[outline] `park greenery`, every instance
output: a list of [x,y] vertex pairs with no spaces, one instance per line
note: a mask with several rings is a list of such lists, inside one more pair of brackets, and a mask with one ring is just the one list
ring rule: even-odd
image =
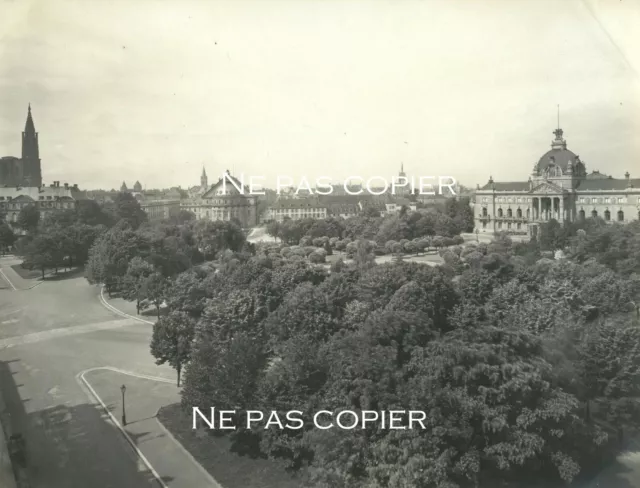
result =
[[[302,474],[310,487],[454,488],[522,486],[522,480],[553,486],[582,479],[616,456],[625,440],[634,436],[640,426],[640,329],[637,304],[640,291],[640,223],[607,225],[596,219],[562,227],[553,221],[542,227],[539,241],[513,243],[507,235],[497,235],[491,243],[461,243],[457,230],[425,225],[430,231],[415,231],[418,222],[448,222],[437,212],[416,212],[384,217],[362,216],[347,220],[301,221],[294,237],[281,235],[282,242],[249,246],[231,223],[187,222],[170,228],[181,244],[170,246],[146,237],[150,230],[114,227],[96,241],[89,260],[97,259],[109,277],[97,273],[92,280],[116,284],[129,299],[144,298],[166,306],[154,328],[151,351],[159,363],[170,363],[183,378],[182,403],[188,413],[193,406],[235,410],[240,418],[248,410],[302,411],[310,419],[316,410],[426,410],[427,430],[383,430],[372,424],[367,429],[345,430],[240,428],[228,435],[236,452],[275,459]],[[437,243],[444,265],[435,267],[400,260],[376,265],[375,252],[420,252],[407,243]],[[158,283],[150,299],[143,283],[153,275]],[[341,254],[330,266],[321,264],[334,253]],[[365,222],[355,234],[349,223]],[[166,258],[167,249],[175,249],[176,256]]]
[[[426,430],[384,430],[372,423],[367,429],[343,430],[239,428],[228,435],[235,452],[278,460],[303,477],[308,486],[331,488],[485,488],[522,486],[523,480],[551,487],[581,480],[611,460],[640,427],[640,224],[606,224],[597,218],[562,226],[553,220],[542,226],[539,239],[517,244],[505,235],[496,235],[491,243],[465,242],[459,234],[471,230],[466,210],[454,201],[435,211],[407,212],[381,217],[370,211],[349,219],[286,221],[270,225],[269,232],[281,242],[249,244],[236,222],[196,221],[186,213],[170,222],[147,223],[134,203],[125,197],[123,205],[48,216],[34,223],[25,216],[26,235],[20,238],[25,259],[38,269],[84,262],[87,279],[136,304],[139,312],[150,306],[157,318],[149,348],[159,364],[167,363],[176,370],[186,413],[193,407],[236,410],[240,418],[246,410],[300,410],[310,419],[317,410],[419,410],[427,412]],[[399,259],[376,265],[376,253],[411,254],[430,250],[439,251],[444,264],[434,267]]]
[[537,243],[515,244],[506,236],[497,236],[492,243],[460,246],[445,250],[445,265],[434,268],[415,263],[398,262],[376,265],[362,240],[351,264],[335,262],[330,271],[301,259],[287,259],[278,253],[226,254],[215,271],[198,267],[181,274],[167,294],[173,322],[192,324],[194,336],[189,357],[173,345],[177,361],[186,367],[182,402],[185,408],[211,406],[221,409],[248,410],[278,411],[301,410],[310,418],[316,410],[422,410],[428,412],[427,431],[366,429],[336,430],[237,429],[230,436],[237,451],[287,460],[290,469],[304,472],[311,487],[489,487],[522,485],[522,480],[542,482],[546,486],[575,480],[613,458],[622,442],[640,428],[640,326],[636,304],[640,290],[640,225],[603,225],[594,219],[562,241],[565,259],[556,259]]

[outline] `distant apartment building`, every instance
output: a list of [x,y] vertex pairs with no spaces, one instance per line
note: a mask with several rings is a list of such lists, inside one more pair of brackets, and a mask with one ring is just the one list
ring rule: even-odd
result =
[[[239,221],[243,228],[247,228],[257,225],[258,213],[258,196],[250,194],[249,189],[227,171],[223,178],[219,179],[217,183],[207,186],[206,175],[203,169],[203,174],[201,178],[201,187],[196,191],[190,191],[190,198],[181,201],[180,208],[193,213],[198,220],[217,220],[228,221],[235,219]],[[204,187],[208,189],[199,195],[199,190]]]
[[276,221],[281,222],[287,218],[293,220],[309,218],[317,219],[326,218],[328,215],[328,204],[321,202],[318,198],[312,197],[303,198],[299,197],[297,198],[280,198],[265,212],[264,221]]
[[89,199],[85,191],[79,190],[77,185],[64,184],[60,187],[60,182],[56,181],[48,186],[36,187],[0,187],[0,213],[6,214],[6,220],[10,225],[14,226],[22,209],[30,205],[34,206],[39,210],[41,219],[49,213],[59,210],[70,210],[76,208],[79,201],[85,200]]
[[367,208],[373,207],[384,216],[399,213],[404,206],[410,211],[415,211],[417,207],[416,203],[411,201],[406,198],[388,195],[379,196],[365,195],[328,195],[302,198],[280,198],[265,212],[264,221],[281,221],[286,218],[294,220],[309,218],[318,219],[333,217],[349,218],[357,215]]
[[181,203],[179,199],[141,199],[139,201],[141,209],[146,213],[150,222],[155,222],[167,220],[178,215],[181,209]]

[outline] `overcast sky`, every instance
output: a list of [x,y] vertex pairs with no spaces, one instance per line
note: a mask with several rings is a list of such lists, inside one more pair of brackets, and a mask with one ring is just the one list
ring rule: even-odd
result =
[[621,177],[627,171],[640,178],[640,2],[629,0],[574,1],[570,0],[314,1],[299,0],[211,1],[159,0],[0,0],[0,155],[20,155],[20,140],[29,101],[39,135],[44,183],[61,180],[88,188],[118,188],[123,179],[131,186],[136,179],[148,188],[198,185],[203,163],[212,181],[228,168],[235,174],[265,175],[270,184],[278,174],[341,179],[351,175],[395,175],[402,161],[410,176],[451,175],[467,185],[484,184],[492,174],[495,180],[527,180],[535,161],[548,149],[556,126],[556,106],[560,103],[561,121],[569,148],[581,156],[590,171],[596,169]]

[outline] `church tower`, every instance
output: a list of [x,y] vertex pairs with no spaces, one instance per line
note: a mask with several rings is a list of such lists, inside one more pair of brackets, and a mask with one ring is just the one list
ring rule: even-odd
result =
[[208,178],[204,166],[203,168],[201,178],[201,189],[200,187],[201,192],[204,192],[208,190]]
[[35,130],[30,104],[29,105],[27,118],[24,131],[22,134],[22,162],[24,185],[32,187],[38,187],[42,186],[41,162],[39,156],[38,134]]

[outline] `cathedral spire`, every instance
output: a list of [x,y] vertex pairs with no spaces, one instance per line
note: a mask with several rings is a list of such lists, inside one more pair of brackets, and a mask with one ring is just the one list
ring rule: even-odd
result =
[[29,134],[30,136],[35,134],[35,127],[32,116],[30,103],[29,102],[28,109],[28,113],[26,122],[25,127],[25,133]]
[[23,178],[28,186],[37,187],[41,186],[42,182],[41,165],[39,154],[39,149],[38,134],[35,129],[30,105],[29,103],[27,117],[25,125],[25,129],[22,135],[22,152]]

